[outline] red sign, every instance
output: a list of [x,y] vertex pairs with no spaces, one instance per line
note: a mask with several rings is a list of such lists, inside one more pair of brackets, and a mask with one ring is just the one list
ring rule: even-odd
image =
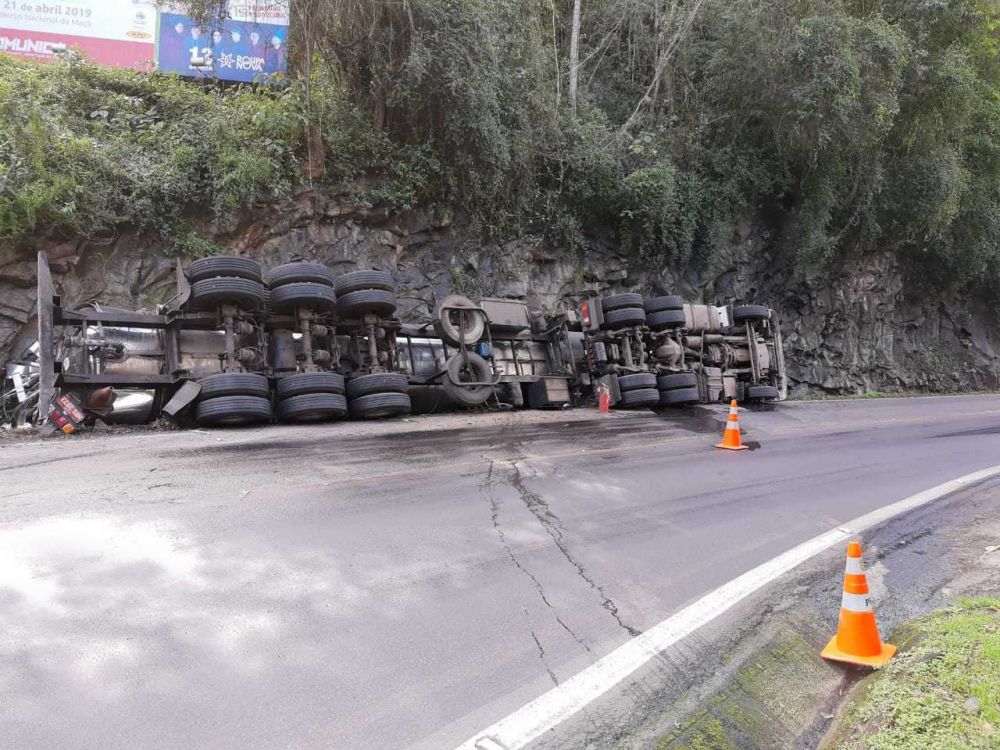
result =
[[104,39],[0,28],[0,51],[22,57],[44,60],[51,60],[55,58],[54,45],[64,45],[68,48],[78,49],[87,60],[109,66],[148,69],[152,67],[154,45],[150,43]]

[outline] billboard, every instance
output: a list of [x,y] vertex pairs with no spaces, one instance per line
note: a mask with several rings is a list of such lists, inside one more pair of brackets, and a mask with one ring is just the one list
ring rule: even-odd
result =
[[0,0],[0,51],[32,59],[52,59],[56,45],[79,48],[88,60],[117,67],[150,68],[154,61],[157,12],[155,0],[14,0]]
[[251,82],[255,81],[270,82],[287,70],[287,40],[288,34],[287,13],[284,24],[258,21],[257,17],[234,13],[231,7],[231,18],[202,27],[187,15],[163,12],[160,17],[157,56],[157,65],[161,71],[196,77],[209,77],[228,81]]

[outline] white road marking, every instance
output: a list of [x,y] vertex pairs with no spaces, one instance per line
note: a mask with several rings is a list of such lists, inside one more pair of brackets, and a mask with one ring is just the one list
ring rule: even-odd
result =
[[724,613],[745,598],[799,565],[834,545],[872,527],[971,485],[1000,475],[1000,464],[954,479],[864,515],[801,544],[723,585],[626,643],[559,685],[460,745],[456,750],[519,750],[576,713],[675,643]]

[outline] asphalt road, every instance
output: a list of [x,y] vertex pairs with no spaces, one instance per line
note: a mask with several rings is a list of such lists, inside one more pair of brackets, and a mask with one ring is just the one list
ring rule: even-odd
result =
[[737,454],[713,450],[726,419],[723,408],[696,408],[682,412],[599,415],[589,411],[436,417],[381,424],[97,436],[33,442],[0,441],[0,738],[11,748],[452,748],[702,595],[786,550],[861,514],[960,475],[1000,463],[1000,397],[790,403],[744,412],[745,437],[756,450]]

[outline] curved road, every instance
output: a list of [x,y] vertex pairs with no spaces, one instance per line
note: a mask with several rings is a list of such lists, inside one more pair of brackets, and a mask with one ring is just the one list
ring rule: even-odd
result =
[[453,748],[711,590],[818,534],[918,491],[1000,462],[1000,397],[973,397],[790,403],[743,412],[745,437],[756,450],[736,454],[715,451],[726,410],[706,407],[664,414],[571,412],[432,417],[382,424],[134,434],[23,442],[0,440],[0,716],[0,737],[16,748]]

